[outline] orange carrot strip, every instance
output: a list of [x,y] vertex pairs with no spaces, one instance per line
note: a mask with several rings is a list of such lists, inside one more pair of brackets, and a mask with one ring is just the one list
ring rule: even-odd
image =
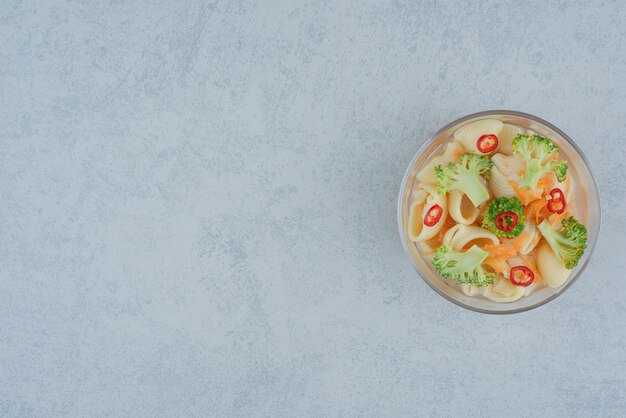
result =
[[540,223],[539,221],[547,218],[552,214],[550,213],[547,207],[547,202],[546,205],[540,208],[536,213],[535,219],[535,223],[538,225]]
[[552,173],[547,173],[541,177],[537,183],[537,187],[545,190],[545,189],[549,188],[552,189],[554,184],[554,177]]
[[523,231],[519,236],[512,239],[509,243],[509,245],[512,245],[518,252],[522,247],[524,245],[522,245],[524,241],[528,239],[529,235],[529,232],[525,231]]
[[492,267],[496,272],[500,273],[504,273],[507,269],[507,267],[508,267],[504,258],[500,256],[501,257],[487,257],[484,261],[484,263]]
[[494,256],[494,257],[506,255],[507,256],[515,256],[518,251],[513,245],[509,244],[498,244],[494,245],[485,245],[482,250],[489,252],[490,256]]
[[511,185],[514,190],[516,194],[521,200],[522,204],[527,205],[531,202],[538,199],[542,197],[541,191],[534,189],[524,189],[519,187],[517,183],[513,180],[509,180],[509,184]]
[[544,199],[538,199],[533,201],[524,208],[524,214],[526,218],[526,219],[531,220],[534,214],[535,218],[538,212],[542,207],[547,205],[547,201]]

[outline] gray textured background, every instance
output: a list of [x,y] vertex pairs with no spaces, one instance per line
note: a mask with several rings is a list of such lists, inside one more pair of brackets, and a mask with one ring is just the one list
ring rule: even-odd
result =
[[[626,10],[622,2],[497,3],[386,1],[343,2],[134,2],[1,2],[0,15],[0,416],[195,416],[199,415],[286,416],[352,415],[371,416],[617,416],[626,409],[625,242]],[[557,300],[532,312],[506,317],[485,316],[461,309],[438,296],[417,277],[402,250],[396,226],[395,205],[401,176],[423,138],[461,114],[493,108],[508,108],[536,114],[556,124],[575,139],[588,156],[600,187],[604,216],[600,241],[585,276]]]

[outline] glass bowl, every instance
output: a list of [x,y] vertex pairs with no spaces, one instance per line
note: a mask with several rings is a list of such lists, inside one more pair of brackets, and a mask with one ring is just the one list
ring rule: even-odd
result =
[[[398,203],[398,220],[399,230],[404,249],[414,265],[418,273],[429,286],[446,299],[462,307],[482,313],[499,314],[508,314],[521,312],[538,307],[556,298],[568,289],[578,278],[587,266],[597,241],[600,227],[600,202],[596,184],[587,160],[580,149],[571,138],[555,126],[544,120],[532,115],[514,111],[495,110],[471,114],[453,121],[436,132],[433,137],[422,145],[413,158],[404,176],[400,189]],[[579,208],[580,221],[587,226],[588,232],[587,248],[579,262],[563,285],[556,288],[544,287],[514,302],[506,303],[495,302],[480,296],[466,296],[462,291],[450,285],[436,273],[429,260],[421,256],[415,244],[409,240],[407,229],[409,209],[417,172],[428,162],[431,156],[437,154],[441,147],[456,129],[466,124],[486,118],[496,119],[528,128],[553,140],[560,148],[560,158],[568,159],[568,175],[572,175],[577,187],[574,205]]]

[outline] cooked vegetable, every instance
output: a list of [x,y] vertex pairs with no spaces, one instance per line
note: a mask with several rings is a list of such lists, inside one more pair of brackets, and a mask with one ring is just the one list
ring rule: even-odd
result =
[[438,247],[432,262],[437,272],[443,277],[447,279],[452,279],[459,283],[473,284],[477,286],[483,286],[491,284],[494,282],[495,273],[490,273],[481,266],[489,254],[475,245],[465,252],[458,252],[445,245]]
[[496,235],[500,237],[512,238],[521,234],[524,229],[525,223],[525,218],[523,214],[524,209],[520,201],[517,197],[508,198],[503,197],[492,200],[484,215],[483,222],[483,226],[491,231]]
[[502,256],[492,257],[490,256],[485,259],[483,263],[489,266],[495,271],[498,273],[504,273],[508,267],[508,265],[506,262],[508,256]]
[[497,228],[501,231],[505,232],[509,232],[513,230],[518,223],[519,218],[518,215],[511,211],[505,211],[496,216],[494,223]]
[[493,163],[488,157],[470,153],[461,156],[458,163],[450,163],[446,166],[439,165],[435,167],[435,171],[438,182],[438,189],[439,193],[444,194],[451,190],[459,190],[467,195],[473,205],[477,207],[489,199],[489,193],[486,187],[481,181],[481,174],[488,180]]
[[503,243],[495,245],[487,244],[481,248],[488,252],[491,257],[504,256],[508,257],[511,256],[517,256],[519,249],[512,244]]
[[522,188],[532,189],[536,187],[540,177],[546,173],[554,173],[560,182],[565,180],[567,169],[567,162],[562,160],[557,160],[550,157],[560,150],[550,139],[539,135],[533,135],[531,136],[518,134],[514,139],[512,145],[515,153],[519,153],[523,156],[526,167],[525,173],[519,185]]
[[561,214],[565,211],[566,207],[566,200],[563,191],[559,188],[554,188],[549,192],[550,198],[547,203],[547,207],[550,212],[557,214]]
[[476,146],[478,150],[482,153],[488,153],[494,150],[498,147],[498,137],[493,134],[488,134],[486,135],[482,135],[477,141]]
[[528,221],[534,220],[537,225],[539,224],[539,218],[543,219],[549,216],[546,206],[547,206],[547,201],[543,199],[537,199],[524,207],[524,215]]
[[563,263],[567,269],[571,269],[576,266],[586,247],[587,235],[587,228],[572,216],[562,220],[562,230],[560,231],[553,229],[551,224],[548,220],[544,220],[539,226],[539,230],[557,256]]
[[536,200],[542,198],[542,190],[538,188],[530,189],[521,188],[515,180],[509,179],[508,181],[515,193],[520,199],[523,205],[527,205]]
[[443,213],[443,210],[441,206],[437,204],[435,204],[429,209],[424,217],[423,223],[427,226],[434,226],[440,219]]
[[511,267],[509,275],[511,283],[517,286],[521,286],[525,287],[531,284],[534,280],[535,276],[531,269],[525,266],[521,265],[519,266]]

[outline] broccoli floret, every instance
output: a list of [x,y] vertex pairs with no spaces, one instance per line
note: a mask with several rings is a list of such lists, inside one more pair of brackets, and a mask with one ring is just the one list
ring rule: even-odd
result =
[[552,229],[550,222],[546,219],[539,225],[539,229],[542,235],[549,244],[558,258],[562,261],[566,268],[571,269],[576,266],[586,247],[587,235],[587,228],[572,216],[561,221],[563,229],[559,231]]
[[488,157],[470,153],[461,156],[457,163],[450,163],[446,166],[439,165],[435,167],[435,171],[438,182],[438,190],[440,194],[456,189],[466,194],[473,204],[477,207],[489,199],[489,194],[487,189],[481,181],[480,175],[484,175],[488,180],[493,163]]
[[548,158],[560,149],[549,139],[545,137],[537,135],[530,136],[518,134],[513,140],[512,145],[514,152],[521,154],[525,162],[526,170],[519,187],[532,189],[536,187],[541,176],[546,173],[554,173],[557,177],[558,181],[561,182],[565,180],[567,169],[567,162],[562,160],[554,160]]
[[473,284],[480,287],[494,283],[495,274],[486,271],[482,266],[483,261],[487,258],[488,252],[481,249],[475,245],[465,252],[458,252],[445,245],[438,247],[432,262],[437,272],[446,279],[453,279],[458,283],[462,283]]
[[[511,238],[520,235],[524,229],[525,225],[525,220],[523,212],[523,206],[518,197],[507,198],[501,197],[491,201],[488,208],[485,212],[482,225],[491,231],[496,235],[500,237]],[[513,212],[517,217],[517,222],[511,230],[506,231],[507,227],[514,221],[514,217],[504,212]],[[502,228],[498,228],[497,221]],[[503,215],[499,217],[502,213]]]

